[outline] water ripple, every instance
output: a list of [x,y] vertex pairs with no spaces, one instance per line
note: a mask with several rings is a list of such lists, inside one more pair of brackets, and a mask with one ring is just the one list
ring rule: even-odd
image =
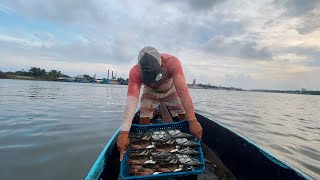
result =
[[[83,179],[107,142],[112,136],[121,123],[121,119],[126,99],[127,86],[88,84],[35,81],[6,80],[0,80],[0,160],[0,179]],[[222,91],[194,89],[190,90],[196,110],[200,113],[243,135],[284,161],[314,178],[320,177],[320,125],[319,121],[320,103],[320,96],[309,96],[285,94]]]

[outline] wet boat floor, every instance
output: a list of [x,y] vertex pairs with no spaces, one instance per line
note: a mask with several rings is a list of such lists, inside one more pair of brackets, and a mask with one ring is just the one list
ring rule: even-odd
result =
[[205,161],[206,159],[205,166],[206,164],[205,172],[201,174],[194,178],[197,180],[236,180],[236,179],[232,173],[229,170],[220,160],[206,145],[202,143],[202,148],[204,155]]
[[[205,163],[206,165],[205,172],[201,174],[195,176],[191,176],[172,178],[156,178],[159,180],[233,180],[237,179],[234,176],[228,169],[220,160],[206,145],[202,143],[202,148],[206,162]],[[116,180],[120,179],[119,176],[120,167],[119,156],[119,152],[116,147],[115,145],[112,154],[106,154],[106,156],[112,157],[106,163],[104,171],[100,177],[99,180]]]

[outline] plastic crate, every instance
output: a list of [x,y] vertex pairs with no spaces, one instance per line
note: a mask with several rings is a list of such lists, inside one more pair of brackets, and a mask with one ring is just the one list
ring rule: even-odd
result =
[[[202,162],[203,166],[201,167],[195,168],[195,170],[191,171],[174,172],[157,174],[156,175],[134,176],[130,176],[129,172],[129,165],[126,163],[128,159],[128,152],[126,152],[121,163],[120,171],[120,175],[121,179],[125,180],[138,179],[155,179],[167,177],[177,177],[195,175],[199,174],[204,172],[205,168],[205,163],[200,141],[199,140],[195,141],[200,145],[197,150],[199,151],[199,155],[194,158],[198,159],[201,163]],[[170,123],[157,124],[147,125],[138,125],[134,124],[131,126],[130,133],[147,132],[151,130],[162,130],[177,129],[181,131],[186,133],[190,133],[188,121],[184,120],[183,121]]]

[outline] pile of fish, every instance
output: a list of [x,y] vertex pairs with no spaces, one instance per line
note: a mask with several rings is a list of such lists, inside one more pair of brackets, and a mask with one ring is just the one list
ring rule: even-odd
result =
[[128,149],[128,157],[127,164],[129,164],[129,171],[130,175],[137,176],[150,175],[155,174],[172,172],[189,171],[196,169],[196,168],[204,165],[196,158],[200,154],[198,150],[199,149],[199,145],[191,134],[181,132],[180,130],[174,129],[169,130],[161,131],[152,131],[144,133],[129,133],[130,143]]

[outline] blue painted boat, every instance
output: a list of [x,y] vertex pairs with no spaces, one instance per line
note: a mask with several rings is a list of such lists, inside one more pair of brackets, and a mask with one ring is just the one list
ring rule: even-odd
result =
[[[296,179],[303,180],[311,180],[311,178],[303,173],[278,159],[251,141],[218,123],[207,118],[199,114],[196,114],[198,120],[201,124],[203,128],[203,135],[202,144],[204,155],[207,160],[206,165],[206,169],[204,173],[197,176],[184,177],[176,179],[199,179],[197,180],[206,179],[214,180],[217,179],[227,179],[250,180],[274,180],[292,180]],[[117,138],[120,130],[118,129],[109,141],[94,164],[87,176],[85,180],[100,180],[109,179],[107,180],[119,179],[120,165],[119,156],[119,152],[116,145]],[[139,112],[137,112],[132,122],[136,124],[139,120]]]

